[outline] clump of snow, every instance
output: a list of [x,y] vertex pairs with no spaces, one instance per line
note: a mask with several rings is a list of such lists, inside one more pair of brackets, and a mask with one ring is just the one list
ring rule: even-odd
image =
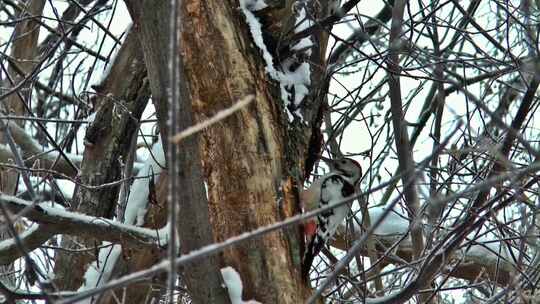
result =
[[[152,152],[148,157],[146,162],[143,167],[138,172],[137,177],[131,186],[130,193],[127,204],[123,224],[118,223],[118,226],[134,225],[143,226],[147,209],[149,193],[149,184],[152,175],[157,176],[161,173],[162,169],[165,165],[165,157],[161,141],[161,137],[152,148]],[[122,250],[121,245],[114,245],[109,247],[110,243],[104,241],[103,246],[109,246],[100,250],[98,260],[92,263],[88,268],[84,277],[84,282],[79,290],[84,290],[98,286],[108,281]],[[168,238],[167,236],[168,226],[157,231],[160,246],[166,245]],[[155,237],[156,231],[142,228],[137,228],[139,232]],[[91,303],[92,299],[88,299],[87,303]]]
[[222,276],[230,298],[232,304],[242,303],[242,293],[243,287],[240,275],[236,272],[234,268],[229,266],[221,269]]
[[[409,222],[404,214],[395,210],[391,210],[386,216],[381,223],[374,231],[374,235],[384,236],[399,235],[407,234],[409,227]],[[369,214],[370,222],[372,225],[379,220],[384,213],[386,209],[385,207],[377,207],[373,208],[370,208],[368,212]],[[358,213],[359,222],[362,222],[362,214]],[[354,225],[357,225],[356,221]]]
[[260,304],[260,302],[254,300],[244,301],[242,299],[243,284],[239,273],[232,267],[228,266],[229,267],[222,268],[221,271],[225,286],[227,288],[231,304]]
[[257,18],[253,13],[254,10],[251,9],[253,5],[254,0],[240,0],[240,7],[246,18],[246,21],[248,25],[255,44],[262,52],[262,56],[265,62],[266,68],[266,72],[275,80],[279,80],[280,76],[278,71],[274,67],[273,62],[273,58],[266,46],[263,40],[262,29],[261,24]]
[[[510,262],[512,255],[508,246],[493,233],[486,234],[476,237],[476,232],[471,232],[466,238],[465,242],[462,246],[462,249],[468,249],[466,255],[481,258],[490,258],[495,260],[499,257],[505,259]],[[519,257],[519,250],[515,248],[512,248],[512,252],[515,257]]]
[[50,208],[54,208],[56,209],[65,211],[66,210],[65,207],[53,201],[46,201],[42,202],[37,204],[37,205],[42,208],[45,209]]
[[[286,73],[282,73],[281,82],[280,80],[281,95],[286,101],[286,105],[288,106],[292,103],[295,110],[295,115],[301,118],[301,114],[299,110],[299,107],[302,101],[309,93],[308,87],[311,83],[310,72],[310,65],[304,61],[296,70]],[[285,66],[285,71],[288,68]],[[287,62],[283,64],[287,65]],[[290,93],[294,91],[294,94]]]
[[[131,186],[130,193],[124,217],[124,224],[140,226],[144,225],[144,220],[147,209],[149,193],[149,183],[152,175],[157,176],[162,170],[162,168],[165,164],[165,157],[160,137],[157,142],[152,148],[152,152],[149,156],[143,168],[138,171],[137,177]],[[90,265],[87,270],[84,277],[84,282],[79,290],[85,290],[102,284],[110,279],[110,276],[122,250],[121,245],[115,245],[100,249],[98,260]],[[158,237],[161,245],[167,244],[167,233],[162,228],[158,232]],[[93,299],[90,299],[83,303],[91,303]],[[103,247],[111,244],[107,242],[104,242]]]
[[[294,29],[295,33],[298,33],[308,29],[314,25],[314,22],[308,16],[305,7],[301,7],[297,9],[298,15],[296,19],[297,21]],[[313,42],[310,37],[305,37],[300,40],[296,45],[291,48],[293,49],[300,50],[304,49],[309,48],[313,46]],[[311,49],[306,50],[306,54],[311,55]]]
[[[311,71],[309,63],[303,62],[299,66],[292,69],[299,59],[294,56],[284,60],[279,69],[274,68],[273,56],[268,50],[263,40],[262,28],[261,24],[253,12],[266,7],[263,0],[240,0],[240,7],[246,18],[254,42],[261,52],[265,64],[265,68],[270,77],[278,82],[280,86],[281,98],[288,110],[289,121],[292,121],[296,117],[302,118],[299,108],[303,100],[308,96],[311,83]],[[305,7],[299,7],[297,11],[296,21],[294,33],[298,33],[312,26],[314,22],[309,18]],[[293,46],[292,45],[291,50],[304,53],[306,58],[312,55],[313,42],[310,37],[304,37]]]
[[[284,64],[282,67],[283,74],[281,75],[280,84],[282,99],[286,101],[287,107],[290,107],[292,102],[292,109],[295,109],[294,114],[298,117],[302,117],[299,108],[302,102],[309,95],[309,87],[311,84],[311,73],[310,64],[304,61],[296,70],[292,71],[290,69],[290,63],[284,60]],[[313,26],[314,22],[308,16],[305,5],[296,9],[297,13],[294,31],[296,33],[301,32]],[[304,53],[306,58],[310,57],[312,53],[313,40],[309,37],[304,37],[291,48],[291,50]],[[286,90],[287,87],[292,88],[292,90]],[[299,59],[293,58],[291,60],[297,60]]]
[[152,148],[152,153],[148,158],[144,166],[138,173],[131,187],[124,217],[124,223],[129,224],[134,224],[138,226],[143,226],[147,209],[149,192],[149,183],[153,174],[155,178],[161,173],[162,169],[165,165],[165,157],[162,146],[161,139],[158,139],[157,143]]
[[[99,249],[98,260],[91,263],[86,272],[85,272],[83,284],[78,291],[82,291],[90,289],[102,285],[110,279],[115,263],[111,263],[110,261],[116,261],[121,253],[121,245],[113,245],[107,241],[102,243],[103,248]],[[94,300],[93,296],[82,301],[78,303],[92,303]]]

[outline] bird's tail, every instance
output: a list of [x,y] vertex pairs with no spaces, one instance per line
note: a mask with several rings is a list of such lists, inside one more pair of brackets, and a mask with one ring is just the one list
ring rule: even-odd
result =
[[311,240],[308,245],[304,255],[302,266],[302,278],[305,282],[309,282],[309,275],[312,264],[316,256],[317,256],[324,246],[324,240],[317,233]]

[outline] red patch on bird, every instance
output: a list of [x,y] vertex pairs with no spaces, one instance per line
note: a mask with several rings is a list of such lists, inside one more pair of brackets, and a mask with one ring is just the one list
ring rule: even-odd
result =
[[362,173],[362,168],[359,162],[351,158],[350,159],[351,161],[357,165],[360,169],[361,174],[362,176],[363,171]]
[[315,220],[310,220],[304,224],[304,232],[306,236],[308,239],[313,236],[315,235],[317,227]]

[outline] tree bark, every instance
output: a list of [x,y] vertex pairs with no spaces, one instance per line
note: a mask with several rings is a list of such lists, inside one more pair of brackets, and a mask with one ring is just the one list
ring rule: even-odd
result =
[[[18,17],[22,19],[28,18],[20,22],[15,27],[12,39],[15,40],[11,49],[11,56],[25,75],[17,77],[13,66],[9,65],[7,77],[3,86],[9,88],[16,86],[21,81],[32,71],[38,56],[37,49],[37,42],[39,34],[39,21],[41,17],[46,0],[38,0],[34,1],[28,0],[20,5],[26,9],[18,13]],[[18,91],[8,96],[6,100],[2,102],[2,110],[17,115],[24,115],[25,111],[25,105],[30,99],[31,94],[30,85],[27,83]],[[0,168],[0,191],[9,194],[15,194],[18,178],[18,174],[15,170],[6,168]],[[5,225],[8,222],[0,214],[0,240],[7,239],[11,237]],[[0,273],[9,273],[13,271],[12,265],[0,267]],[[14,283],[13,276],[9,275],[0,279],[9,283]],[[4,144],[6,140],[4,132],[0,131],[0,142]]]
[[[255,101],[245,109],[204,131],[201,143],[204,176],[208,184],[208,195],[213,229],[216,233],[216,241],[221,241],[244,232],[281,220],[284,213],[279,203],[281,183],[287,176],[285,153],[287,143],[284,139],[286,120],[281,102],[271,95],[272,90],[257,50],[253,46],[243,15],[237,8],[238,4],[232,1],[185,1],[181,8],[183,17],[181,51],[194,110],[198,121],[210,117],[218,111],[228,107],[247,95],[255,94]],[[265,303],[299,303],[306,299],[308,288],[300,281],[298,258],[299,253],[284,232],[276,232],[224,251],[221,256],[223,266],[232,266],[240,273],[244,286],[244,298],[253,299]]]
[[[203,134],[200,143],[204,178],[207,182],[211,222],[216,241],[221,241],[233,236],[282,219],[299,211],[294,198],[294,185],[302,174],[291,176],[291,172],[303,172],[303,158],[312,129],[301,126],[295,130],[298,144],[292,140],[286,141],[287,124],[282,103],[266,75],[257,49],[253,47],[250,35],[242,15],[237,9],[239,3],[215,1],[208,2],[184,1],[185,5],[181,6],[182,24],[181,56],[185,67],[185,75],[195,114],[195,121],[202,121],[250,94],[257,95],[255,104],[210,128]],[[307,297],[308,288],[299,279],[300,259],[298,228],[292,228],[283,233],[275,233],[249,244],[230,249],[223,253],[220,260],[221,267],[231,265],[240,272],[245,286],[244,297],[270,303],[274,302],[293,303],[300,302]],[[168,12],[165,3],[126,1],[128,7],[140,35],[150,78],[154,101],[156,105],[161,130],[166,129],[165,121],[166,93],[169,86],[165,72],[168,45],[166,16]],[[189,235],[185,225],[179,232],[185,236]],[[286,180],[284,189],[280,189],[282,180]],[[282,204],[277,204],[281,196],[285,197]],[[150,5],[156,9],[152,10],[146,9]],[[293,159],[294,166],[287,165]]]
[[[85,149],[80,176],[80,182],[84,185],[98,186],[117,181],[121,179],[121,160],[126,159],[133,136],[137,135],[138,127],[138,122],[147,103],[150,92],[144,62],[136,34],[131,30],[117,55],[109,74],[102,84],[97,87],[99,97],[94,101],[97,109],[94,121],[88,126],[85,138]],[[72,209],[90,215],[112,218],[114,213],[118,197],[119,185],[100,187],[96,189],[81,187],[75,191]],[[55,269],[57,273],[56,283],[60,289],[71,290],[79,288],[83,282],[83,275],[89,262],[95,259],[94,251],[90,250],[82,254],[74,254],[67,251],[60,252],[56,260]],[[97,244],[91,239],[65,237],[62,243],[68,249],[79,248],[81,243],[87,248],[93,248]]]

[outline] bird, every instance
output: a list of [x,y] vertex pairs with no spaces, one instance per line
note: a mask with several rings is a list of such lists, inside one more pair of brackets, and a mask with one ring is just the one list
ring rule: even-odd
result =
[[[301,202],[307,211],[327,206],[342,201],[348,197],[352,196],[355,192],[356,187],[362,176],[362,169],[359,163],[353,159],[349,158],[342,158],[334,160],[326,158],[320,158],[330,166],[330,172],[313,182],[311,186],[300,193]],[[314,259],[331,238],[333,237],[337,229],[346,217],[349,211],[349,206],[345,204],[338,207],[320,213],[317,217],[317,223],[310,221],[305,225],[305,229],[308,244],[303,258],[302,277],[306,282],[309,277],[309,271]]]

